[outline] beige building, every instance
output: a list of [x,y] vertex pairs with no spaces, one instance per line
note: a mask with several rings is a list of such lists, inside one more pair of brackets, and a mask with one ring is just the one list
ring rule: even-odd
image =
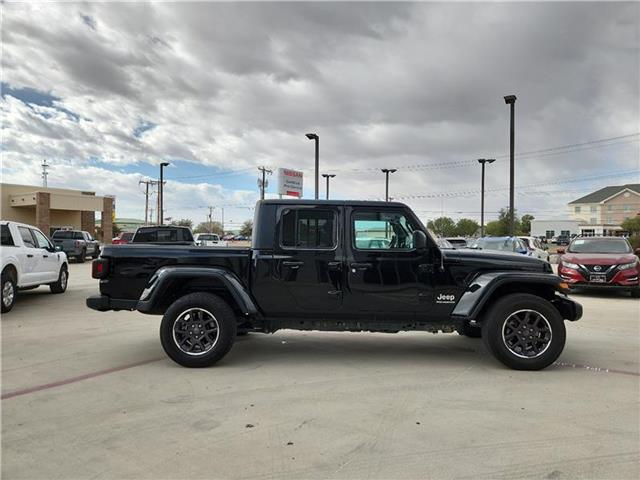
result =
[[67,189],[9,184],[2,183],[0,187],[0,199],[1,219],[34,225],[50,236],[56,230],[62,228],[73,228],[95,233],[95,212],[101,212],[101,217],[104,229],[104,243],[111,243],[112,233],[112,218],[115,198],[107,196],[97,196],[94,192],[90,192]]
[[571,219],[579,222],[581,233],[585,235],[615,235],[623,232],[621,225],[625,220],[640,214],[640,184],[629,184],[618,186],[608,186],[569,203],[569,212]]

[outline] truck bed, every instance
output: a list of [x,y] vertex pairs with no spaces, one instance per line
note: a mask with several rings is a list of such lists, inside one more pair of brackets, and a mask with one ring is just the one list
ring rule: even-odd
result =
[[209,266],[222,267],[234,273],[247,286],[249,279],[249,269],[251,257],[251,248],[247,248],[184,246],[184,245],[128,244],[124,245],[108,245],[104,246],[101,257],[109,259],[110,276],[100,282],[100,292],[112,298],[127,300],[138,299],[153,274],[161,267],[174,265],[193,266]]

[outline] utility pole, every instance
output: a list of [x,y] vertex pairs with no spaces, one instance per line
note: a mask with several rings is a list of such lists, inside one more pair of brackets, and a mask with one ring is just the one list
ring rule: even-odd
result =
[[149,215],[149,197],[150,193],[149,188],[154,186],[158,184],[158,181],[152,180],[146,179],[148,180],[139,180],[139,184],[145,184],[145,224],[146,226],[154,215]]
[[163,217],[164,213],[163,204],[163,187],[166,182],[163,181],[163,168],[168,166],[171,164],[168,162],[162,162],[160,165],[160,172],[159,191],[158,220],[159,218],[158,224],[162,226],[164,221]]
[[326,178],[326,198],[328,201],[329,197],[329,184],[330,178],[332,178],[336,176],[336,174],[322,174],[322,177]]
[[515,219],[514,196],[514,159],[515,137],[515,109],[516,95],[509,95],[504,97],[505,103],[510,106],[510,185],[509,208],[509,233],[511,237],[515,236]]
[[389,200],[389,174],[394,173],[398,170],[396,169],[381,169],[382,172],[385,173],[386,177],[385,197],[385,201],[388,202]]
[[496,159],[478,159],[478,162],[482,165],[481,184],[481,231],[480,236],[484,238],[484,204],[485,172],[485,163],[493,163]]
[[48,169],[50,165],[48,164],[46,159],[44,159],[42,165],[41,163],[42,169],[43,188],[48,186],[47,176],[48,178],[48,173],[47,169]]
[[267,169],[265,166],[263,166],[258,168],[262,175],[262,177],[261,181],[259,178],[260,196],[260,200],[264,200],[265,196],[266,182],[266,176],[267,172],[270,176],[273,173],[272,170]]
[[216,207],[210,206],[209,207],[209,216],[208,214],[209,222],[209,233],[212,233],[212,219],[213,209]]

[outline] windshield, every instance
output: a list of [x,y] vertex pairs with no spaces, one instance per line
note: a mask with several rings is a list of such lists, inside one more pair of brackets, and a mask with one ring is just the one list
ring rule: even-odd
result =
[[631,247],[625,239],[603,238],[582,238],[574,240],[568,248],[568,252],[575,253],[592,253],[617,254],[632,253]]
[[473,244],[471,248],[483,249],[501,251],[507,251],[511,252],[514,251],[514,244],[512,239],[505,239],[497,238],[493,239],[489,238],[490,239],[479,239]]
[[209,234],[201,234],[198,236],[198,240],[216,241],[218,240],[218,236],[217,235]]

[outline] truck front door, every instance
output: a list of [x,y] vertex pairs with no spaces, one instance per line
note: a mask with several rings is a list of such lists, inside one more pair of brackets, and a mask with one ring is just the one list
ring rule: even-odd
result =
[[420,226],[400,207],[356,207],[348,208],[346,214],[346,269],[347,287],[345,293],[345,313],[383,320],[387,318],[395,320],[402,318],[413,319],[419,308],[419,296],[424,294],[429,285],[420,279],[426,267],[426,258],[424,252],[414,249],[412,234]]
[[285,293],[279,302],[272,302],[274,313],[286,315],[297,314],[307,314],[320,317],[326,312],[339,309],[342,304],[343,251],[339,240],[340,210],[336,207],[328,205],[301,205],[292,207],[285,206],[279,207],[277,212],[276,245],[274,245],[273,272],[279,285],[279,291]]

